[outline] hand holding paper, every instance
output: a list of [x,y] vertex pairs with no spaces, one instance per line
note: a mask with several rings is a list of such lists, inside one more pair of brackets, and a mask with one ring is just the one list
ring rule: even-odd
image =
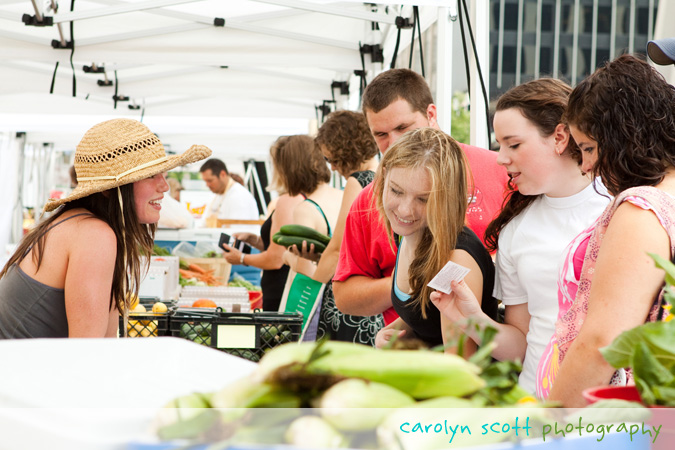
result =
[[431,281],[428,285],[438,291],[431,294],[430,300],[447,319],[458,324],[464,323],[470,317],[481,314],[481,308],[479,302],[469,287],[463,280],[465,276],[469,273],[470,269],[449,261]]
[[449,295],[452,291],[451,284],[452,280],[459,282],[463,280],[466,275],[470,272],[470,269],[462,266],[449,260],[446,264],[428,284],[429,287]]

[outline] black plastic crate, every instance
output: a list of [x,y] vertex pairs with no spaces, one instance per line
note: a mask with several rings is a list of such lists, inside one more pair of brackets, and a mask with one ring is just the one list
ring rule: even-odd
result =
[[252,361],[259,361],[266,351],[278,345],[289,342],[297,342],[301,335],[303,318],[301,314],[263,312],[245,313],[224,312],[221,308],[205,311],[179,308],[170,318],[170,335],[185,338],[197,343],[215,348]]
[[[127,324],[127,333],[126,337],[149,337],[166,336],[170,335],[169,331],[169,317],[176,311],[175,301],[162,301],[167,307],[167,311],[162,313],[156,313],[152,312],[152,308],[155,303],[161,300],[154,298],[140,298],[138,302],[146,308],[147,312],[130,312]],[[119,323],[120,337],[124,337],[123,329],[124,325],[123,319],[120,315]]]

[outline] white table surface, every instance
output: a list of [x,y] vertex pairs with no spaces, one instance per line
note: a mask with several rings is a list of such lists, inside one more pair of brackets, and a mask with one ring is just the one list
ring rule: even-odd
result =
[[159,409],[173,398],[193,392],[207,392],[216,391],[235,379],[248,375],[255,367],[255,363],[179,338],[160,337],[141,339],[56,339],[0,340],[0,449],[124,449],[129,442],[148,435]]

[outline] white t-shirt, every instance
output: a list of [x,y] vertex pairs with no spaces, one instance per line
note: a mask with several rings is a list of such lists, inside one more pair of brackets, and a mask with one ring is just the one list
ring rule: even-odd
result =
[[186,207],[166,193],[162,201],[162,206],[160,212],[160,218],[158,223],[158,227],[163,228],[192,228],[194,225],[194,219]]
[[208,207],[206,217],[217,216],[218,219],[226,219],[255,220],[259,219],[259,213],[256,201],[252,194],[243,186],[234,181],[224,194],[217,194]]
[[575,236],[594,222],[601,214],[609,202],[609,197],[599,180],[596,184],[599,192],[608,196],[599,195],[591,184],[582,191],[570,197],[554,198],[542,195],[503,228],[499,236],[496,266],[494,296],[506,305],[528,304],[528,310],[531,317],[527,337],[527,348],[519,383],[525,389],[534,394],[536,373],[540,358],[554,332],[558,312],[557,281],[561,256],[565,248]]

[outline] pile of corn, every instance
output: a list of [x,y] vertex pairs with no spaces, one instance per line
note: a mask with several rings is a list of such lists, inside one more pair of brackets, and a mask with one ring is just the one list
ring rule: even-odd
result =
[[[378,350],[357,344],[329,341],[318,344],[306,343],[280,345],[265,355],[252,375],[241,379],[214,393],[189,395],[174,400],[160,412],[158,434],[161,440],[188,439],[190,443],[219,440],[226,444],[286,444],[314,448],[436,448],[447,445],[449,437],[442,433],[419,437],[402,432],[401,424],[412,420],[405,415],[412,411],[415,422],[424,420],[425,410],[429,420],[453,421],[447,415],[448,411],[455,415],[455,422],[467,423],[484,420],[486,411],[483,406],[523,404],[534,400],[514,382],[517,373],[499,379],[499,383],[481,377],[481,368],[458,356],[423,350]],[[493,435],[479,442],[483,444],[504,440],[503,436]],[[462,436],[458,435],[453,444],[461,445]],[[505,409],[501,416],[505,420],[510,413]],[[498,402],[493,401],[496,391],[500,394]],[[524,406],[535,408],[540,405],[530,403]],[[442,409],[444,416],[432,418],[437,414]]]

